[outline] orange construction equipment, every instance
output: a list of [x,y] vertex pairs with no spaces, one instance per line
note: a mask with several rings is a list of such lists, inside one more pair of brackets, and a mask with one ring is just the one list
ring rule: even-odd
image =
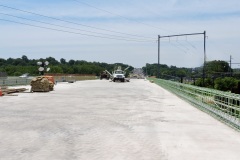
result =
[[3,94],[0,86],[0,96],[3,96]]
[[54,77],[52,76],[42,76],[46,78],[54,84],[55,84]]

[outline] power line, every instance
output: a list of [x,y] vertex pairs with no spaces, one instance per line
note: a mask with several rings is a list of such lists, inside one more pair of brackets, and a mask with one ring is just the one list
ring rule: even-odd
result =
[[185,42],[187,43],[193,48],[197,50],[196,46],[195,46],[187,40],[187,35],[186,37],[186,41]]
[[[155,15],[160,16],[155,12],[151,11],[148,9],[146,9],[146,6],[141,6],[141,8],[143,8],[149,12]],[[186,38],[187,44],[196,49],[196,48],[193,44],[188,41],[187,40],[187,35]],[[167,31],[171,31],[169,32],[180,34],[178,32],[165,29]],[[183,46],[185,45],[181,44],[179,45]],[[129,2],[129,1],[128,0],[128,2]]]
[[[30,14],[35,15],[46,18],[52,19],[63,22],[73,24],[82,26],[95,29],[109,32],[114,33],[126,35],[136,37],[146,38],[153,39],[152,37],[142,36],[134,34],[132,34],[121,32],[105,29],[100,28],[91,26],[78,23],[74,22],[61,19],[57,18],[44,15],[28,11],[12,7],[0,4],[0,7],[2,7],[14,10],[19,11]],[[88,31],[92,33],[94,32]],[[100,34],[102,33],[98,33],[96,34]],[[44,23],[46,23],[45,21]],[[65,26],[64,28],[66,28]],[[99,37],[101,37],[100,35]]]
[[57,18],[44,15],[28,11],[12,7],[7,6],[5,5],[1,5],[0,3],[0,6],[6,8],[19,11],[34,15],[35,15],[47,18],[52,19],[59,21],[61,21],[67,23],[78,25],[86,27],[95,29],[114,33],[122,34],[130,36],[140,37],[145,38],[151,38],[153,37],[139,36],[141,35],[130,34],[122,32],[115,31],[101,28],[96,27],[83,24],[74,22],[61,19]]
[[133,21],[146,26],[157,29],[168,31],[167,29],[162,28],[147,24],[140,21],[134,20],[118,14],[114,13],[104,9],[102,9],[98,7],[88,4],[88,3],[77,0],[70,0],[72,1],[76,1],[74,2],[80,3],[95,9],[99,10],[103,12],[105,12],[109,14],[117,16],[123,19],[125,19],[129,21]]
[[98,34],[106,36],[112,36],[122,38],[126,38],[134,40],[145,40],[143,39],[136,39],[128,37],[119,36],[110,34],[106,34],[97,32],[89,31],[75,28],[63,26],[62,25],[58,25],[50,23],[40,21],[27,18],[16,16],[4,13],[0,13],[0,14],[12,17],[26,20],[40,23],[49,25],[54,26],[65,28],[70,29],[81,31],[92,33]]
[[[178,36],[177,39],[172,42],[176,42],[178,44],[174,46],[177,47],[180,49],[184,50],[185,53],[189,53],[187,52],[191,50],[191,49],[182,43],[180,42],[185,42],[186,43],[194,49],[197,50],[196,46],[191,43],[187,40],[187,36],[191,36],[189,35],[187,35],[186,38],[186,40],[178,40]],[[170,40],[171,37],[168,37],[169,39],[169,44],[171,42],[171,38]],[[173,45],[172,43],[171,45]],[[183,48],[185,49],[182,49]]]
[[190,46],[196,50],[197,50],[196,46],[191,43],[190,42],[186,40],[187,41],[183,41],[189,44]]
[[204,56],[203,71],[203,83],[204,85],[205,73],[206,55],[206,31],[202,32],[204,33],[197,33],[181,34],[174,35],[162,36],[158,35],[158,72],[157,70],[158,74],[158,79],[160,75],[160,39],[163,38],[178,37],[187,36],[191,36],[202,35],[204,36],[203,40],[204,38],[204,48],[203,46],[204,50],[203,48],[204,52]]
[[[180,42],[186,42],[184,41],[180,41],[177,39],[173,41],[170,40],[170,37],[169,40],[170,41],[166,41],[164,42],[169,42],[169,44],[170,44],[175,47],[181,50],[185,53],[189,53],[190,49],[191,48],[189,48],[185,45],[182,43]],[[196,47],[194,45],[191,47]],[[189,43],[189,44],[193,45],[190,43]],[[173,43],[170,42],[173,42],[175,42]],[[174,43],[175,43],[177,43],[175,44]]]
[[177,44],[184,48],[185,48],[185,50],[189,51],[189,48],[185,46],[181,43],[178,41],[176,41]]
[[170,42],[171,45],[181,50],[182,52],[186,53],[188,52],[184,49]]
[[[114,15],[127,20],[129,21],[133,21],[147,26],[149,27],[153,27],[154,28],[163,30],[175,33],[176,33],[178,32],[168,30],[166,29],[161,28],[150,25],[139,21],[133,20],[123,16],[109,11],[98,7],[92,5],[88,3],[77,0],[70,0],[72,1],[76,1],[74,2],[80,3],[95,9],[99,10],[103,12],[105,12],[109,14]],[[180,45],[188,50],[189,50],[188,47],[187,47],[184,45],[180,43],[178,44]],[[189,42],[188,41],[188,45],[189,45],[194,48],[194,46],[196,50],[196,47]]]
[[13,21],[4,19],[0,19],[0,21],[4,21],[9,22],[20,24],[28,26],[32,26],[33,27],[45,29],[50,30],[61,32],[73,34],[88,36],[102,38],[108,39],[121,40],[125,41],[140,42],[151,42],[149,41],[132,40],[120,38],[116,38],[101,36],[86,34],[75,32],[63,30],[51,28],[39,26],[38,25],[34,25],[20,22]]
[[[214,49],[218,51],[220,53],[224,54],[228,56],[230,56],[230,54],[226,53],[226,52],[221,50],[219,47],[220,46],[218,46],[212,42],[210,41],[209,40],[210,45],[214,45],[216,47]],[[240,59],[235,57],[235,60],[236,58],[239,62],[240,60]]]

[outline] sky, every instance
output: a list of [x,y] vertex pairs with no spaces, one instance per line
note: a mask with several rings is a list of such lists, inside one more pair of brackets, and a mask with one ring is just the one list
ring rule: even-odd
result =
[[[91,62],[122,63],[131,65],[137,68],[143,67],[148,63],[152,64],[158,62],[158,35],[163,36],[194,33],[202,33],[206,31],[206,61],[219,60],[230,61],[230,54],[232,57],[232,63],[240,63],[240,56],[239,52],[240,48],[240,0],[90,0],[0,0],[0,58],[21,58],[24,54],[30,59],[36,59],[49,57],[53,57],[59,61],[61,57],[67,60],[83,60]],[[199,35],[165,38],[160,38],[160,63],[180,67],[198,67],[202,65],[204,60],[204,51],[203,46],[204,38],[203,33]],[[240,68],[240,64],[232,64],[232,68]]]

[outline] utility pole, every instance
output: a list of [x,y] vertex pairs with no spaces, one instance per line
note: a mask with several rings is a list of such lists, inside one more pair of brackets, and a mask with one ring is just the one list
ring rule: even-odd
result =
[[206,31],[202,32],[204,33],[198,33],[182,34],[174,35],[162,36],[158,35],[158,62],[157,77],[160,78],[160,39],[163,38],[178,37],[183,36],[187,36],[200,35],[204,35],[204,56],[203,71],[203,76],[202,74],[203,81],[203,85],[204,87],[205,73],[206,55]]
[[147,62],[146,64],[146,78],[148,74],[147,71]]
[[231,64],[232,56],[230,54],[230,75],[232,78],[232,71],[231,67],[232,63]]
[[204,58],[203,71],[203,78],[202,76],[203,80],[203,88],[205,85],[205,72],[206,58],[206,31],[204,31],[203,35],[204,33]]
[[232,59],[233,59],[231,55],[230,56],[230,62],[229,60],[230,68],[230,75],[233,76],[232,67],[231,66],[235,64],[239,65],[240,63],[232,63]]
[[158,35],[158,64],[157,71],[158,69],[157,74],[157,78],[160,78],[160,35]]

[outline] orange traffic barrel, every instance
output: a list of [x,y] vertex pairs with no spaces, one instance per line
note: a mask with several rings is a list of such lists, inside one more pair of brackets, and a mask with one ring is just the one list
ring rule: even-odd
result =
[[0,96],[4,96],[3,95],[1,88],[0,89]]

